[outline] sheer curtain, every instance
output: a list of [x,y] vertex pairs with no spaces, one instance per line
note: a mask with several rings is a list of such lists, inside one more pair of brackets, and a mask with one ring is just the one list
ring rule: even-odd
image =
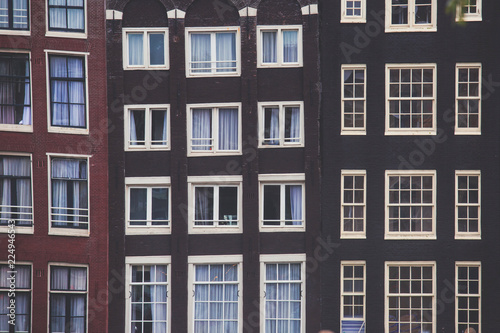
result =
[[0,57],[0,72],[4,78],[0,84],[0,100],[2,105],[0,108],[0,124],[6,124],[31,125],[30,86],[30,74],[29,63],[26,55],[9,55]]
[[219,150],[238,150],[238,109],[219,109]]
[[[11,218],[16,220],[16,225],[23,226],[30,226],[32,222],[31,179],[31,165],[29,157],[4,157],[0,159],[0,175],[7,176],[20,177],[16,179],[5,179],[0,182],[1,195],[0,206],[0,217],[2,223],[7,223],[7,220]],[[15,205],[12,197],[12,186],[15,186]],[[30,177],[26,179],[23,177]]]
[[279,108],[265,108],[265,123],[264,144],[271,145],[279,145]]
[[144,33],[127,33],[128,41],[128,61],[130,66],[137,66],[144,65],[144,41],[143,43]]
[[152,110],[151,113],[151,145],[168,145],[167,138],[167,110]]
[[30,125],[31,123],[31,110],[30,89],[30,71],[29,64],[30,63],[26,62],[25,67],[25,74],[27,78],[25,79],[24,84],[24,103],[22,120],[20,124],[25,125]]
[[214,218],[213,213],[213,209],[214,187],[195,187],[195,225],[213,225]]
[[191,37],[191,71],[194,73],[199,73],[210,72],[212,67],[211,62],[211,34],[196,34],[194,33],[190,35]]
[[217,72],[236,72],[236,33],[216,33],[216,48]]
[[296,31],[283,31],[283,61],[286,63],[294,63],[298,62],[298,32]]
[[285,126],[285,142],[289,142],[296,143],[300,142],[300,107],[287,107],[285,110],[286,113],[285,118],[286,123]]
[[145,145],[145,110],[130,110],[130,145]]
[[67,27],[66,16],[66,10],[65,8],[57,7],[55,8],[50,6],[65,6],[67,1],[63,0],[49,0],[49,18],[50,16],[49,25],[49,29],[64,29]]
[[[16,293],[15,297],[16,305],[16,319],[15,332],[27,332],[30,325],[30,298],[31,293],[28,291],[23,291],[23,289],[31,289],[31,267],[23,265],[16,265]],[[9,288],[7,277],[10,277],[8,265],[0,265],[0,288],[3,288],[5,291],[0,292],[0,331],[5,332],[9,332],[9,327],[8,323],[9,317],[5,316],[8,312],[9,300],[8,293],[5,289]]]
[[291,225],[302,225],[303,216],[302,211],[302,185],[286,185],[287,191],[289,192],[290,200],[290,205],[289,212],[287,208],[287,219],[291,218]]
[[67,0],[67,6],[78,7],[80,8],[68,8],[67,17],[68,15],[68,29],[75,30],[84,30],[84,0]]
[[273,31],[271,32],[262,32],[262,40],[263,38],[262,50],[263,54],[262,55],[263,63],[276,63],[277,61],[277,43],[276,39],[277,35],[277,32]]
[[153,307],[152,320],[155,321],[154,326],[153,332],[158,333],[166,333],[167,329],[167,284],[166,286],[167,278],[167,266],[161,265],[155,266],[155,278],[154,282],[159,283],[154,286],[155,290],[152,296],[152,302],[155,303]]
[[192,109],[192,145],[191,143],[192,150],[213,150],[212,127],[212,109]]

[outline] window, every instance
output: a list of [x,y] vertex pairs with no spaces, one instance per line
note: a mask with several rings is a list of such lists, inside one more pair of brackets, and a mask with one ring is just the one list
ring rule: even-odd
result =
[[414,171],[386,171],[386,239],[395,238],[408,238],[435,239],[436,189],[436,171],[416,170]]
[[302,26],[258,26],[257,29],[258,43],[258,63],[259,67],[297,67],[302,66]]
[[366,171],[362,170],[342,170],[341,175],[341,199],[341,219],[342,223],[341,236],[343,238],[366,238],[365,228],[366,220]]
[[437,30],[436,20],[437,16],[437,7],[436,0],[386,0],[386,32],[396,32],[429,31],[433,32]]
[[305,211],[304,184],[305,178],[304,174],[287,174],[283,175],[275,174],[268,174],[264,175],[259,175],[261,202],[261,231],[277,231],[278,228],[281,231],[305,231]]
[[49,333],[55,333],[86,332],[87,312],[87,267],[54,265],[50,265],[50,287],[49,302],[50,306],[49,313]]
[[189,229],[191,233],[217,233],[238,232],[242,232],[241,213],[242,202],[241,189],[242,176],[191,176],[187,179],[190,186],[189,202],[190,212],[189,211],[190,219]]
[[366,23],[366,0],[341,0],[341,23]]
[[342,65],[342,75],[343,79],[342,84],[342,130],[341,134],[366,134],[366,83],[366,65]]
[[79,33],[85,33],[85,23],[86,18],[85,11],[85,0],[48,0],[48,30],[51,31]]
[[341,332],[351,332],[364,333],[366,328],[365,325],[365,307],[366,289],[365,284],[366,274],[365,261],[341,261]]
[[[0,264],[0,332],[10,333],[21,332],[31,333],[31,300],[32,282],[31,265],[27,265],[16,263],[15,268],[10,270],[8,264]],[[11,301],[15,301],[15,325],[9,325],[10,317],[9,318],[10,311],[9,306]],[[10,284],[11,280],[8,279],[15,275],[15,293],[10,292]]]
[[126,208],[127,219],[126,234],[143,234],[170,233],[171,214],[170,209],[170,177],[125,177],[127,203]]
[[456,233],[455,238],[480,238],[481,236],[480,222],[481,208],[481,184],[480,171],[456,171],[456,208],[455,212],[456,220]]
[[261,315],[261,326],[264,333],[275,333],[282,332],[305,333],[305,283],[305,255],[299,254],[293,255],[260,255],[261,267]]
[[461,8],[457,8],[457,12],[456,21],[461,21],[459,20],[468,21],[482,21],[482,0],[465,0],[465,4]]
[[86,88],[86,72],[85,57],[60,55],[49,55],[49,78],[50,94],[49,98],[50,102],[50,123],[49,130],[54,131],[74,132],[84,134],[86,133],[88,118],[87,119]]
[[170,332],[170,300],[169,296],[170,282],[170,257],[159,257],[126,257],[126,283],[128,291],[126,294],[126,333],[147,332],[161,332],[165,333]]
[[386,66],[386,135],[436,135],[436,64],[425,64],[403,65],[391,64]]
[[241,125],[240,110],[241,106],[239,103],[228,104],[207,105],[188,105],[189,112],[188,115],[188,156],[203,155],[212,155],[215,153],[219,155],[228,155],[241,154]]
[[168,52],[168,28],[129,28],[127,29],[123,29],[124,51],[123,57],[124,61],[124,69],[168,69],[169,65]]
[[0,30],[29,30],[29,0],[0,0]]
[[240,27],[231,27],[209,28],[205,27],[203,28],[186,28],[187,35],[186,42],[186,54],[187,64],[186,69],[188,77],[201,76],[240,76]]
[[126,126],[125,135],[125,150],[150,150],[157,149],[166,150],[170,149],[170,133],[169,129],[170,123],[169,105],[129,105],[125,107]]
[[481,64],[457,64],[456,69],[456,117],[455,134],[481,134]]
[[30,58],[29,54],[4,53],[0,53],[0,130],[21,131],[32,131],[32,123],[30,77]]
[[31,175],[31,160],[30,156],[14,155],[0,155],[0,230],[7,232],[8,220],[15,220],[16,227],[18,227],[17,232],[21,232],[20,228],[33,226],[32,184]]
[[386,317],[386,332],[424,332],[435,333],[436,304],[435,269],[435,262],[388,262],[386,265],[386,299],[385,305]]
[[52,232],[58,232],[71,233],[72,228],[78,234],[88,235],[89,223],[89,207],[87,159],[81,159],[61,157],[53,157],[50,159],[51,193],[51,198],[50,221]]
[[216,256],[198,256],[188,257],[189,271],[189,290],[193,290],[189,307],[189,332],[205,332],[209,333],[230,332],[242,332],[242,270],[241,268],[242,256],[238,255],[230,255],[222,257]]
[[473,332],[472,329],[477,333],[481,333],[481,262],[456,262],[456,332]]
[[304,128],[303,102],[261,102],[259,105],[259,147],[262,148],[268,147],[272,148],[281,147],[300,147],[304,146]]

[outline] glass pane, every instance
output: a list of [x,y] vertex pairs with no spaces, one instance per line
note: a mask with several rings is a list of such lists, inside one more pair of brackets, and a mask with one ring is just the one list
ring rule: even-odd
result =
[[[140,220],[145,221],[147,218],[147,188],[130,188],[130,220]],[[132,225],[137,224],[132,222],[131,222]]]
[[167,188],[152,188],[152,220],[168,220],[168,198],[169,194]]
[[165,37],[164,33],[149,33],[150,61],[150,65],[165,65]]
[[152,145],[167,145],[167,110],[151,110],[151,135]]
[[129,65],[133,66],[137,66],[144,65],[144,61],[143,56],[144,53],[143,48],[143,33],[127,33],[128,39],[128,59]]
[[238,214],[237,210],[238,206],[237,204],[238,200],[238,188],[234,186],[232,187],[219,187],[219,216],[220,224],[231,225],[236,224],[238,219]]
[[275,31],[264,31],[266,32],[262,32],[262,58],[264,63],[276,63],[277,61],[277,43],[276,38],[277,32]]
[[195,187],[195,220],[200,221],[200,224],[207,223],[213,223],[214,218],[214,214],[213,210],[214,206],[214,187]]
[[280,185],[264,185],[264,220],[280,220]]

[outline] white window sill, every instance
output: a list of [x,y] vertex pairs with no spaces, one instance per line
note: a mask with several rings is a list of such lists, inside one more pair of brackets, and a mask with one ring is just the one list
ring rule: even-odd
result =
[[167,234],[171,234],[171,230],[170,226],[153,227],[151,226],[143,226],[137,227],[127,226],[126,229],[126,235],[148,235]]
[[123,69],[127,71],[142,70],[148,71],[155,70],[169,70],[169,67],[167,66],[148,66],[150,67],[144,66],[124,66],[124,68]]
[[258,148],[268,149],[279,148],[300,148],[304,147],[304,145],[303,143],[300,143],[296,144],[289,144],[271,145],[265,145],[259,144]]
[[436,129],[426,129],[424,130],[386,130],[384,134],[387,136],[395,136],[414,135],[436,135],[437,133]]
[[435,234],[433,233],[401,233],[395,232],[393,233],[386,233],[384,239],[387,240],[436,240],[437,238]]
[[64,228],[50,227],[49,230],[49,235],[65,236],[74,237],[89,237],[89,230],[87,229],[76,229]]
[[25,36],[29,36],[31,35],[31,31],[29,30],[16,30],[0,29],[0,35],[12,35]]
[[193,222],[191,221],[190,223],[189,234],[235,234],[242,233],[242,227],[240,226],[231,226],[223,227],[225,226],[213,227],[197,226],[193,226]]
[[187,73],[186,77],[189,78],[201,78],[220,77],[240,77],[241,75],[242,74],[238,71],[239,72],[235,72],[215,73],[203,73],[191,74]]
[[481,135],[481,131],[477,129],[455,129],[454,135]]
[[366,135],[366,130],[341,130],[341,135]]
[[349,234],[346,232],[341,234],[340,239],[365,239],[367,238],[365,233],[355,233]]
[[342,17],[340,23],[366,23],[366,18],[356,18]]
[[33,128],[32,125],[24,125],[4,124],[0,124],[0,131],[19,132],[33,132]]
[[437,28],[436,26],[432,26],[412,27],[406,27],[408,26],[403,27],[393,26],[389,26],[391,27],[386,27],[385,32],[388,33],[409,32],[437,32]]
[[466,16],[464,15],[461,20],[457,17],[455,21],[458,22],[478,22],[482,21],[482,16],[480,15],[476,15]]
[[[32,226],[28,227],[22,226],[15,226],[14,229],[16,234],[33,234],[34,232],[34,227]],[[7,226],[0,226],[0,233],[7,233],[12,229]]]
[[213,156],[211,157],[220,156],[233,156],[242,155],[242,153],[241,151],[229,152],[215,151],[207,152],[196,152],[190,151],[187,156],[190,157],[202,157]]
[[67,127],[61,127],[49,126],[48,131],[50,133],[72,134],[79,135],[87,135],[89,134],[89,130],[88,129],[84,129]]
[[305,225],[293,227],[287,226],[282,227],[272,226],[266,226],[262,225],[262,221],[261,220],[260,227],[260,232],[305,232]]
[[479,233],[456,233],[455,235],[455,239],[458,240],[481,240],[481,234]]
[[142,146],[143,147],[126,147],[125,150],[126,152],[143,151],[169,151],[171,150],[170,147],[166,146],[158,146],[158,148],[146,148]]
[[46,31],[45,37],[50,37],[69,38],[82,39],[87,39],[87,33],[75,32],[52,31],[51,31]]
[[258,68],[299,68],[303,67],[303,64],[301,63],[292,63],[288,64],[280,63],[259,63],[257,67]]

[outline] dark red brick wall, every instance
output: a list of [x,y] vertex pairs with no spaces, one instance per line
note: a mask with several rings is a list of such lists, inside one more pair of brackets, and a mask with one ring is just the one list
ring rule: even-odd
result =
[[[89,269],[88,294],[88,332],[107,332],[108,230],[108,174],[106,70],[105,45],[105,6],[103,1],[95,0],[87,0],[87,39],[45,37],[46,24],[45,17],[46,0],[31,0],[31,36],[12,36],[0,35],[0,51],[12,49],[31,51],[31,68],[33,133],[0,132],[0,152],[20,152],[31,153],[33,162],[34,235],[16,235],[16,260],[33,262],[33,309],[32,324],[34,333],[47,332],[48,304],[48,264],[52,262],[88,265]],[[47,102],[46,59],[44,50],[89,52],[87,65],[88,71],[89,135],[76,135],[47,133]],[[47,153],[83,154],[91,156],[89,160],[90,206],[90,237],[48,236],[48,193],[49,189],[47,161]],[[7,260],[7,235],[0,235],[0,260]]]

